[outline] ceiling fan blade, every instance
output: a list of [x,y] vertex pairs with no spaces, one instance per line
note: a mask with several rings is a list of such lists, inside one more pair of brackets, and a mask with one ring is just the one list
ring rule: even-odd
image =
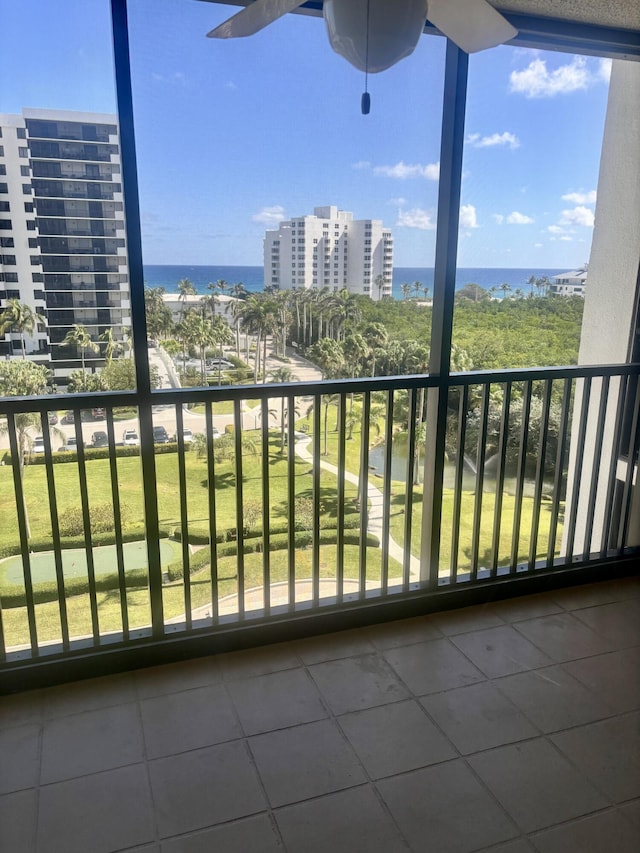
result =
[[460,48],[468,53],[472,53],[499,45],[517,35],[517,30],[485,0],[428,0],[427,19]]
[[292,11],[297,7],[303,4],[304,0],[257,0],[209,32],[206,37],[215,38],[233,38],[250,36],[264,28],[279,18]]

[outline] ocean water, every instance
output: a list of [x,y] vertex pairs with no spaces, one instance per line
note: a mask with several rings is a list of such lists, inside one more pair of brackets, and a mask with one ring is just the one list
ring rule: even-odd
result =
[[[177,282],[185,278],[191,281],[199,293],[207,293],[207,283],[223,280],[231,284],[242,282],[249,292],[261,292],[264,286],[263,268],[259,266],[144,265],[145,284],[150,287],[164,287],[167,292],[177,292]],[[528,294],[530,290],[527,280],[533,275],[537,277],[557,275],[565,270],[558,268],[458,268],[456,279],[456,290],[468,283],[475,283],[486,289],[506,283],[514,290],[519,288]],[[424,287],[428,287],[433,291],[433,268],[419,268],[395,267],[393,273],[393,282],[392,295],[395,299],[402,299],[401,284],[408,283],[421,282]]]

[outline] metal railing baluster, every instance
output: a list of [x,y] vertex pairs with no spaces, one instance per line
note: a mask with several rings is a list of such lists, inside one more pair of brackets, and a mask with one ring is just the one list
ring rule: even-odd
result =
[[530,540],[528,560],[528,571],[535,570],[541,506],[547,445],[552,386],[550,380],[544,383],[541,418],[539,430],[538,452],[536,466],[532,518],[530,532]]
[[532,390],[532,383],[530,379],[525,384],[522,413],[522,418],[518,459],[517,465],[516,492],[514,502],[514,516],[510,568],[510,574],[516,573],[518,569],[519,548],[522,508],[526,470],[526,463]]
[[175,410],[176,418],[176,427],[178,474],[180,519],[181,545],[183,568],[183,588],[185,612],[185,624],[188,631],[192,626],[192,599],[190,561],[188,512],[184,434],[184,422],[182,405],[178,405]]
[[[266,397],[261,400],[261,440],[262,462],[262,535],[263,557],[263,606],[268,613],[271,609],[270,592],[271,577],[270,562],[270,500],[269,475],[270,461],[269,434],[269,401]],[[285,427],[281,423],[281,429]]]
[[242,440],[242,401],[239,397],[234,402],[235,465],[236,495],[236,531],[237,553],[237,585],[238,613],[240,617],[244,617],[245,609],[245,572],[244,549],[244,518]]
[[381,575],[381,589],[384,594],[388,590],[390,522],[392,469],[394,396],[393,390],[387,391],[386,407],[384,472],[383,489],[382,524]]
[[368,505],[368,481],[370,426],[370,414],[371,400],[369,392],[364,392],[363,397],[361,428],[361,450],[359,482],[360,530],[359,553],[359,578],[358,589],[359,597],[364,598],[366,591],[367,567]]
[[566,454],[566,445],[568,433],[568,429],[572,400],[573,382],[571,378],[565,378],[563,384],[563,393],[561,406],[560,423],[556,453],[553,491],[547,553],[547,568],[552,568],[555,561],[555,548],[557,537],[558,522],[564,476],[564,462]]
[[212,607],[211,614],[214,625],[219,620],[219,590],[217,542],[216,493],[214,448],[213,415],[211,401],[206,401],[205,406],[205,427],[208,497],[208,511],[210,554],[210,567]]
[[490,401],[490,384],[485,384],[483,389],[480,420],[481,424],[476,455],[476,486],[474,506],[474,514],[470,572],[471,579],[476,580],[478,572],[480,541],[482,526],[482,512],[484,481],[484,469],[485,465],[489,407]]
[[500,538],[502,522],[502,513],[507,449],[509,435],[508,431],[512,388],[512,384],[508,382],[503,384],[503,393],[498,450],[498,464],[496,478],[496,493],[494,509],[494,520],[492,538],[492,545],[490,569],[490,576],[493,578],[497,576],[500,546]]
[[337,598],[338,602],[342,602],[344,593],[344,553],[345,490],[346,456],[346,395],[342,394],[339,398],[338,429],[338,467],[337,490],[337,513],[336,520],[337,528],[336,547],[337,551],[336,558],[336,566]]
[[457,582],[459,555],[460,527],[462,494],[467,420],[467,412],[469,401],[469,389],[466,384],[458,389],[460,393],[458,411],[457,438],[452,523],[451,559],[450,564],[450,578],[452,583]]
[[106,420],[109,451],[109,463],[114,522],[114,532],[118,580],[123,637],[126,641],[129,637],[129,620],[122,531],[121,507],[118,483],[117,461],[115,447],[115,441],[113,411],[110,407],[106,412]]
[[615,424],[609,462],[609,473],[604,511],[605,522],[603,528],[600,547],[600,558],[605,559],[612,546],[612,529],[616,491],[618,463],[621,453],[621,446],[623,427],[623,418],[627,396],[633,384],[631,376],[620,376],[617,391],[617,400],[615,408]]
[[[314,608],[318,606],[320,590],[320,472],[321,446],[321,414],[322,396],[316,394],[314,398],[313,411],[313,456],[312,479],[313,520],[312,557],[312,599]],[[324,436],[326,442],[328,437]],[[328,420],[325,415],[325,422]]]
[[295,511],[296,501],[296,471],[295,432],[295,419],[292,415],[295,411],[295,398],[290,394],[287,399],[288,410],[290,414],[288,418],[287,445],[287,504],[288,538],[287,572],[288,594],[288,603],[290,608],[295,607],[296,562],[296,515]]
[[7,426],[12,464],[19,537],[22,558],[26,608],[31,652],[34,657],[38,656],[39,652],[32,576],[31,567],[27,515],[23,476],[23,462],[20,458],[20,451],[17,434],[15,417],[13,413],[7,413]]
[[583,451],[588,421],[592,379],[589,375],[583,380],[582,395],[577,441],[577,446],[571,496],[571,503],[568,522],[565,557],[567,564],[573,563],[573,552],[575,540],[576,525],[580,495],[580,487],[584,458]]
[[416,389],[409,389],[408,394],[408,429],[407,452],[407,465],[405,487],[403,554],[403,586],[405,590],[409,588],[411,571],[412,546],[412,524],[413,502],[414,474],[417,434],[417,416],[417,393]]
[[584,556],[588,561],[591,555],[594,520],[602,454],[605,422],[609,397],[609,377],[603,377],[600,389],[600,399],[597,424],[594,439],[594,450],[587,508],[587,516],[585,524]]
[[55,481],[53,470],[52,447],[47,414],[42,411],[41,416],[41,426],[45,452],[44,456],[46,473],[48,498],[51,523],[53,551],[57,590],[58,594],[58,611],[60,620],[63,650],[69,650],[70,642],[63,566]]
[[85,450],[83,442],[80,419],[75,420],[75,429],[77,448],[77,459],[81,505],[83,521],[85,550],[87,563],[88,587],[93,639],[95,645],[99,645],[100,635],[95,578],[95,569],[93,551],[86,465]]

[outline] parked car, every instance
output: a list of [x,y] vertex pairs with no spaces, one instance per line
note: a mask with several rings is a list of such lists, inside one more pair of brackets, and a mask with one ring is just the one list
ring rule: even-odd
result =
[[165,427],[163,426],[154,426],[153,429],[154,443],[169,443],[170,439]]
[[[183,428],[183,440],[185,444],[192,443],[194,439],[192,430],[187,428]],[[173,438],[173,441],[176,442],[178,441],[178,436],[176,433]]]
[[70,410],[66,411],[61,420],[61,424],[73,424],[75,420],[74,412]]
[[37,454],[44,454],[45,450],[44,440],[42,436],[37,436],[34,440],[31,450],[32,453]]
[[234,366],[231,362],[223,358],[215,358],[206,360],[205,366],[210,369],[216,369],[219,367],[225,369],[233,368]]
[[106,414],[105,408],[99,407],[92,409],[92,417],[95,419],[104,419]]
[[48,415],[48,422],[50,425],[54,425],[58,424],[58,416],[56,412],[50,412]]
[[221,434],[217,427],[213,426],[212,429],[212,439],[215,440],[219,439],[221,436]]
[[140,444],[140,440],[136,430],[132,429],[125,429],[122,436],[123,445],[128,446],[137,446]]
[[105,431],[95,431],[92,435],[91,443],[93,447],[108,447],[108,437]]

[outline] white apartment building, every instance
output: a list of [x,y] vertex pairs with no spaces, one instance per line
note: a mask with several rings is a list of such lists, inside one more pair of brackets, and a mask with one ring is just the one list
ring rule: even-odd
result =
[[[110,327],[115,340],[124,340],[125,328],[130,325],[129,286],[117,121],[115,115],[40,109],[24,109],[21,115],[0,114],[0,310],[5,307],[7,299],[16,298],[46,319],[46,324],[25,339],[28,356],[49,365],[57,379],[62,379],[81,364],[81,354],[72,347],[60,345],[73,324],[84,325],[94,342]],[[21,357],[21,345],[18,333],[8,333],[0,341],[0,357]],[[101,353],[86,351],[84,357],[89,370],[102,365]]]
[[581,269],[562,273],[551,277],[550,293],[554,294],[568,296],[578,295],[584,298],[588,271],[588,266],[586,263]]
[[365,294],[376,300],[391,295],[393,267],[393,241],[391,230],[384,227],[381,220],[354,220],[353,213],[340,210],[335,206],[314,207],[314,214],[294,218],[280,223],[278,230],[266,231],[264,242],[264,285],[281,289],[327,288],[334,291],[345,289],[352,293]]

